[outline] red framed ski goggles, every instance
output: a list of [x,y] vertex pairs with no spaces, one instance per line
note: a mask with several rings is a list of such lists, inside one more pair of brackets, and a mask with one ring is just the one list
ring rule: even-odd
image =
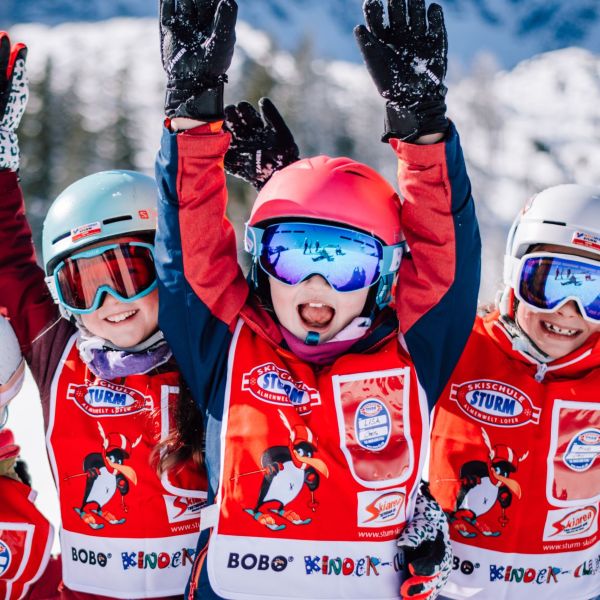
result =
[[569,255],[546,253],[534,253],[523,256],[514,272],[513,288],[517,298],[540,312],[552,312],[571,300],[576,302],[584,319],[594,323],[600,323],[600,261]]
[[373,236],[351,229],[319,223],[299,222],[286,222],[270,225],[263,229],[246,225],[245,247],[265,273],[286,284],[294,286],[314,275],[321,275],[337,292],[350,292],[369,287],[377,283],[382,277],[395,274],[400,266],[404,243],[391,246],[386,246]]
[[58,301],[68,310],[76,314],[86,314],[96,311],[102,303],[104,294],[108,293],[122,302],[131,302],[144,297],[157,287],[153,248],[151,244],[139,242],[127,242],[102,246],[74,254],[58,264],[52,276],[48,278]]

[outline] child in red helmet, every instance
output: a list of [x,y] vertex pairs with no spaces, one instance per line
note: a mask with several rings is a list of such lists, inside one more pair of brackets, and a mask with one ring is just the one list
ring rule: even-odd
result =
[[[424,490],[419,494],[421,469],[427,449],[429,411],[459,355],[474,318],[479,268],[479,243],[472,199],[457,134],[444,115],[445,31],[440,8],[431,6],[428,19],[421,2],[409,1],[410,21],[403,1],[394,3],[397,27],[415,26],[407,44],[388,65],[403,72],[410,99],[397,89],[392,97],[401,116],[389,111],[386,137],[398,156],[402,203],[392,187],[372,168],[347,158],[316,157],[293,162],[269,178],[274,167],[298,158],[294,144],[272,145],[268,154],[252,151],[253,138],[288,136],[273,106],[263,103],[266,124],[242,104],[235,143],[229,153],[230,134],[222,130],[222,92],[235,41],[235,1],[195,5],[164,0],[161,4],[162,59],[167,73],[166,125],[156,169],[161,192],[157,246],[161,324],[204,416],[210,507],[203,513],[198,555],[187,592],[189,600],[221,598],[434,598],[450,570],[444,515]],[[246,229],[245,246],[253,261],[248,282],[238,266],[234,230],[225,217],[226,200],[224,165],[239,165],[261,189]],[[435,56],[418,75],[409,68],[418,46]],[[389,33],[378,20],[377,6],[370,1],[367,14],[371,35]]]

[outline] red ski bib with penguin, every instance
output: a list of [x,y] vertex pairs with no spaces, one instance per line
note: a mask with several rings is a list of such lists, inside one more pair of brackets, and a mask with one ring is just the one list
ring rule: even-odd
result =
[[153,449],[172,427],[172,414],[180,389],[180,376],[175,370],[157,374],[135,375],[112,381],[100,380],[92,374],[79,356],[75,335],[67,345],[52,384],[47,444],[50,460],[60,497],[62,526],[61,541],[64,583],[72,590],[123,598],[161,597],[182,594],[195,555],[200,510],[205,501],[207,485],[204,475],[191,463],[175,475],[166,475],[160,480],[151,459]]
[[511,343],[501,326],[491,318],[478,321],[460,361],[435,409],[429,474],[432,492],[449,516],[454,553],[454,571],[445,594],[453,598],[505,598],[525,600],[535,593],[549,599],[586,600],[600,594],[600,534],[598,516],[600,506],[600,370],[593,367],[593,349],[583,350],[569,360],[541,367],[536,381],[536,366],[511,349]]
[[222,440],[220,487],[213,514],[214,522],[208,546],[207,567],[212,590],[226,598],[262,598],[273,595],[273,589],[285,589],[286,597],[335,598],[398,598],[403,564],[395,541],[410,516],[412,499],[418,483],[429,416],[411,363],[394,336],[371,354],[345,355],[318,371],[289,352],[272,345],[239,322],[230,350]]

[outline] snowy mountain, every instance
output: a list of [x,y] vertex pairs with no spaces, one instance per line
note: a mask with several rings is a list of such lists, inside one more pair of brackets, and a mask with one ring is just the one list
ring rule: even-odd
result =
[[[600,6],[598,0],[475,0],[439,0],[446,10],[452,58],[468,64],[477,53],[485,51],[493,53],[501,64],[508,67],[536,53],[573,45],[578,45],[600,53]],[[352,35],[352,28],[361,20],[361,0],[239,0],[240,18],[255,27],[266,32],[284,49],[292,50],[304,41],[312,42],[316,54],[325,58],[355,61],[360,60]],[[93,21],[122,16],[155,16],[158,0],[5,0],[0,3],[0,22],[5,26],[20,22],[39,22],[54,24],[70,21]]]

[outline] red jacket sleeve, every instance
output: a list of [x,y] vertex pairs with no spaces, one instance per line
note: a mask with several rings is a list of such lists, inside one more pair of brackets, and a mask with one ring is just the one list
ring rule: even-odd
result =
[[58,317],[58,312],[45,283],[43,270],[37,264],[31,231],[26,216],[22,193],[16,173],[4,169],[0,174],[0,287],[2,294],[0,305],[4,306],[20,343],[23,354],[27,356],[30,352],[33,340]]

